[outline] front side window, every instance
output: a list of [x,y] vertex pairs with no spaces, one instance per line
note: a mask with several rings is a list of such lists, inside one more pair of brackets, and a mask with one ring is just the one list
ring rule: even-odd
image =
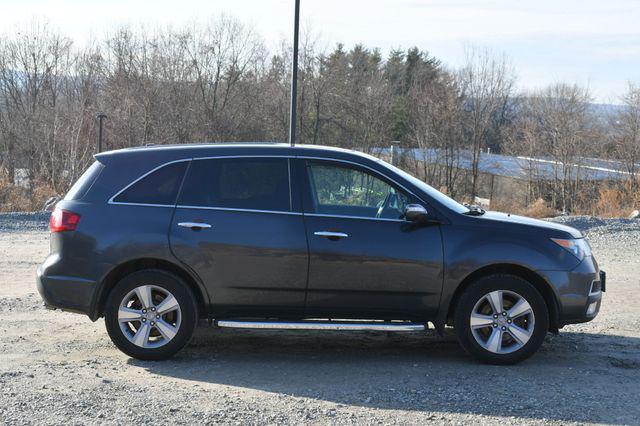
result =
[[178,204],[186,206],[275,211],[291,211],[288,160],[283,158],[225,158],[217,159],[194,160],[190,168]]
[[114,198],[113,202],[125,203],[163,205],[174,205],[175,203],[178,191],[188,164],[187,160],[166,165],[156,170],[134,183]]
[[359,169],[318,162],[308,162],[308,170],[316,213],[322,214],[374,218],[401,219],[404,215],[405,206],[410,202],[407,195],[375,176]]

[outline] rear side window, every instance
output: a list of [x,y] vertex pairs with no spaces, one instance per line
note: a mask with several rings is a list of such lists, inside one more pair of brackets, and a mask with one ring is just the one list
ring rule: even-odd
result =
[[113,202],[144,204],[169,205],[174,205],[188,162],[182,161],[164,166],[156,170],[139,180],[135,182],[114,198]]
[[277,211],[291,211],[288,160],[283,158],[237,158],[235,159],[220,159],[194,160],[190,168],[178,204],[188,206],[228,208]]
[[81,176],[74,184],[67,193],[64,199],[67,200],[78,200],[82,198],[95,181],[100,173],[104,167],[99,161],[95,161]]

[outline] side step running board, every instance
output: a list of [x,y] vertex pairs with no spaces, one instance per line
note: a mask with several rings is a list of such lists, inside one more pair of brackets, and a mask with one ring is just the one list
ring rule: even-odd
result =
[[400,332],[423,331],[427,329],[426,324],[421,324],[405,322],[348,322],[326,321],[275,322],[257,321],[223,320],[217,320],[213,323],[219,327],[230,328],[253,329],[273,329],[302,330],[357,331],[396,331]]

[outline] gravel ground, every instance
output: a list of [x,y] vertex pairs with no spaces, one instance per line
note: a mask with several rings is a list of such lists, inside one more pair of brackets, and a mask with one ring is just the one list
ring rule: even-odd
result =
[[391,334],[381,333],[327,333],[280,332],[198,329],[192,343],[172,360],[161,362],[145,362],[129,359],[111,345],[101,320],[93,324],[84,316],[44,310],[34,287],[34,269],[48,254],[47,214],[0,214],[0,422],[4,424],[152,424],[189,423],[258,424],[353,424],[421,424],[426,422],[453,424],[549,424],[589,423],[640,424],[640,296],[638,292],[640,272],[640,221],[572,217],[554,219],[586,231],[602,267],[608,272],[608,289],[600,315],[591,323],[566,327],[559,336],[549,335],[540,352],[523,364],[507,367],[486,366],[474,362],[459,349],[452,334],[442,338],[430,333]]

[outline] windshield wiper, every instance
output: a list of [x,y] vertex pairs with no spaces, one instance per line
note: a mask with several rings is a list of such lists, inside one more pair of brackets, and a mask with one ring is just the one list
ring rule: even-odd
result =
[[464,213],[464,214],[474,216],[479,216],[485,214],[485,210],[480,207],[481,206],[475,205],[471,205],[466,203],[464,204],[469,210],[470,211]]

